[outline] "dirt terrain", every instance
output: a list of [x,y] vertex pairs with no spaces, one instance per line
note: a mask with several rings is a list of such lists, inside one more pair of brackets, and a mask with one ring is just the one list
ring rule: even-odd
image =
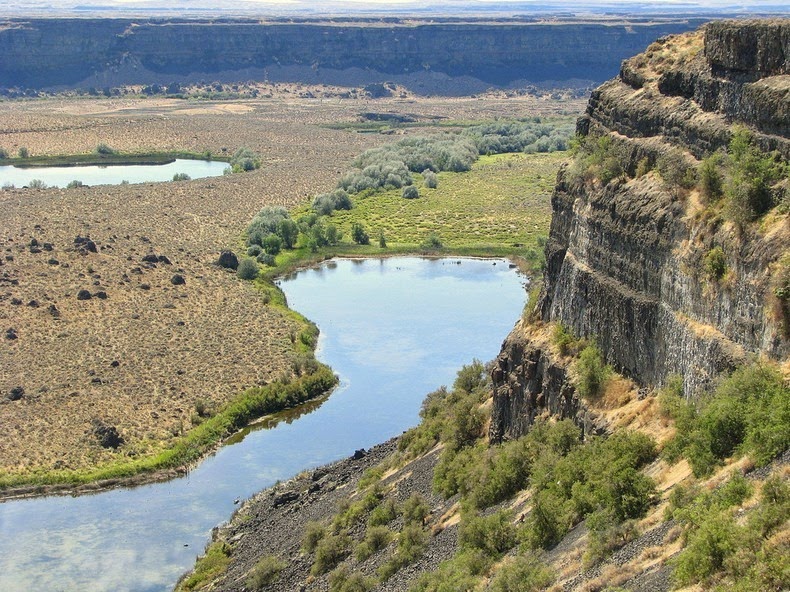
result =
[[[246,387],[262,384],[290,371],[294,322],[280,310],[266,306],[251,286],[213,264],[222,248],[240,248],[243,229],[254,214],[265,204],[294,205],[331,186],[351,159],[367,147],[393,140],[392,136],[330,129],[325,124],[359,120],[360,111],[404,113],[433,124],[439,118],[471,120],[579,111],[580,105],[530,97],[471,99],[295,99],[291,89],[269,99],[228,102],[201,102],[172,99],[58,99],[0,102],[0,146],[13,156],[24,146],[32,156],[87,153],[103,142],[122,152],[185,150],[221,154],[246,146],[260,154],[263,166],[255,172],[186,182],[66,189],[13,189],[0,191],[1,244],[0,271],[0,401],[0,475],[62,468],[85,469],[126,456],[157,452],[190,426],[198,405],[211,409],[228,401]],[[124,443],[119,448],[101,447],[99,436],[114,426]],[[77,299],[81,289],[90,293],[91,299]],[[142,261],[153,254],[157,261]]]

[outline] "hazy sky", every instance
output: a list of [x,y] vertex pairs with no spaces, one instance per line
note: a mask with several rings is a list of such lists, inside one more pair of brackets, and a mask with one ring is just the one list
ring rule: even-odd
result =
[[442,12],[463,13],[494,12],[508,14],[549,12],[556,10],[580,13],[599,12],[614,8],[627,12],[656,12],[691,11],[702,9],[725,10],[729,12],[752,12],[764,10],[775,12],[790,12],[786,0],[665,0],[658,2],[647,0],[606,0],[594,2],[582,0],[317,0],[1,0],[0,15],[41,15],[76,14],[80,15],[126,13],[144,14],[149,13],[174,15],[185,14],[197,15],[205,13],[216,14],[252,13],[257,14],[327,14],[393,12],[437,13]]

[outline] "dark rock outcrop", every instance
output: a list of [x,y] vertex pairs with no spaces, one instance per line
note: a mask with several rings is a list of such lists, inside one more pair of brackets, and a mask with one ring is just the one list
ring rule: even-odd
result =
[[[609,364],[641,385],[659,386],[672,374],[682,375],[686,394],[693,397],[711,386],[718,375],[758,354],[781,361],[790,353],[787,336],[772,304],[772,276],[790,243],[787,214],[775,214],[766,225],[741,228],[706,211],[695,191],[681,190],[656,174],[634,175],[639,161],[655,164],[661,157],[678,148],[699,159],[730,144],[735,124],[748,127],[759,148],[777,151],[786,161],[790,156],[790,78],[788,71],[790,20],[714,23],[701,32],[657,41],[645,53],[625,61],[619,76],[595,90],[577,130],[583,135],[610,137],[628,174],[605,183],[580,176],[567,168],[560,172],[552,199],[553,217],[546,252],[547,265],[537,313],[542,322],[560,322],[576,335],[595,339]],[[506,341],[493,373],[495,392],[491,433],[494,440],[522,435],[539,413],[547,412],[584,423],[579,402],[561,366],[547,348],[530,341],[526,326],[518,326]],[[716,281],[704,272],[704,256],[718,246],[726,256],[727,277]],[[771,92],[757,92],[761,84]]]
[[238,258],[232,251],[226,250],[221,252],[217,262],[218,265],[223,268],[236,270],[238,268],[239,262]]
[[119,433],[115,426],[109,425],[98,419],[93,419],[91,425],[93,434],[97,439],[99,443],[102,447],[116,449],[124,444],[124,439]]

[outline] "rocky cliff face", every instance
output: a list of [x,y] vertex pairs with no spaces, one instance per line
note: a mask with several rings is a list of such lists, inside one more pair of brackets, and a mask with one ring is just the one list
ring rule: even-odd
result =
[[[553,197],[553,218],[546,250],[547,265],[538,309],[539,323],[562,323],[577,336],[595,338],[609,364],[641,385],[659,386],[672,374],[681,374],[687,396],[699,395],[721,373],[756,355],[784,361],[790,351],[785,324],[772,287],[790,243],[786,206],[774,208],[758,221],[744,226],[731,223],[720,209],[707,204],[696,188],[684,189],[667,180],[673,171],[645,172],[668,154],[678,154],[676,163],[693,166],[703,157],[729,144],[736,124],[749,128],[755,145],[786,161],[790,155],[790,77],[788,73],[790,21],[713,23],[697,33],[659,40],[644,53],[624,62],[618,77],[605,83],[593,93],[577,131],[592,138],[608,137],[624,171],[607,182],[581,175],[572,166],[560,172]],[[494,371],[495,393],[491,436],[495,440],[524,434],[535,415],[546,411],[566,417],[584,418],[583,408],[568,377],[567,364],[545,338],[542,343],[529,336],[537,331],[520,325],[505,342]],[[705,256],[718,247],[726,260],[726,275],[716,280],[704,271]]]
[[255,21],[135,21],[119,19],[44,19],[0,23],[0,86],[34,88],[83,85],[128,84],[225,78],[235,72],[246,80],[252,76],[311,83],[340,83],[349,75],[357,82],[376,82],[399,76],[411,76],[424,81],[432,76],[469,77],[470,88],[484,88],[489,85],[506,85],[516,82],[579,79],[598,82],[613,75],[619,62],[661,35],[689,30],[701,24],[682,20],[657,22],[544,24],[538,23],[454,23],[450,22],[412,23],[262,23]]

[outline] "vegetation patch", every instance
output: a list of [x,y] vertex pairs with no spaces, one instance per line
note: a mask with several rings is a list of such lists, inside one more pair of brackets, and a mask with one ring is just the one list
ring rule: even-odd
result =
[[673,381],[661,394],[662,411],[676,422],[677,434],[664,448],[664,456],[671,462],[683,457],[688,460],[696,477],[707,476],[729,456],[747,454],[761,467],[790,446],[790,392],[780,373],[772,367],[757,363],[740,368],[723,380],[712,394],[697,404],[684,400],[680,381]]
[[265,386],[248,389],[218,413],[202,422],[173,443],[171,447],[157,454],[133,460],[125,459],[87,470],[57,470],[15,474],[0,474],[0,490],[23,485],[33,485],[40,486],[62,484],[76,485],[108,479],[116,479],[159,470],[186,466],[196,461],[223,439],[245,426],[252,420],[258,417],[298,405],[323,394],[335,386],[338,380],[328,367],[317,364],[317,370],[296,380],[279,381]]

